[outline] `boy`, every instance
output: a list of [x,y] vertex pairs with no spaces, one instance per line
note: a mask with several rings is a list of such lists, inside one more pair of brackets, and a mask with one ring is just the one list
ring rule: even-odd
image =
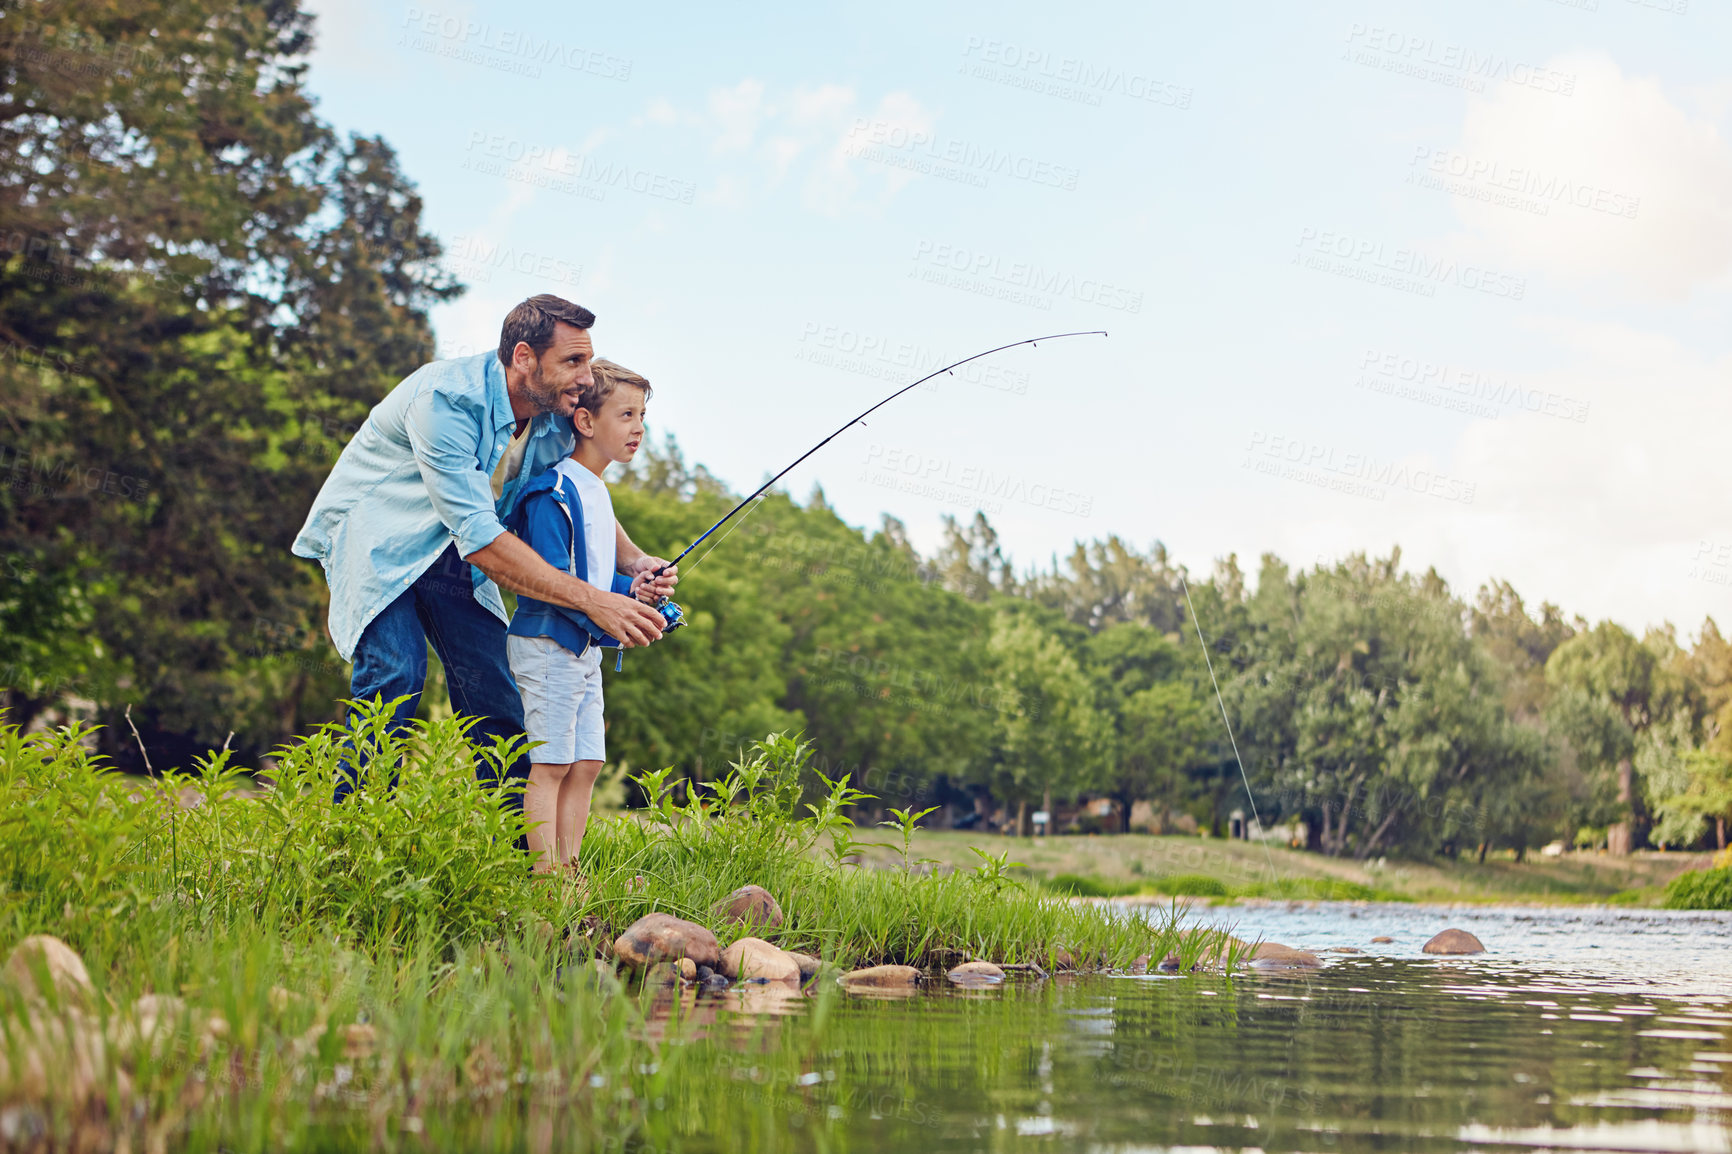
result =
[[[575,868],[588,817],[593,786],[605,760],[601,647],[619,645],[581,612],[521,595],[507,637],[509,665],[522,697],[527,735],[534,747],[523,803],[528,845],[537,875]],[[605,359],[593,361],[594,384],[584,390],[571,419],[578,439],[572,455],[527,484],[514,511],[511,528],[553,566],[608,591],[650,597],[643,580],[615,574],[615,517],[602,473],[610,463],[631,461],[644,439],[644,409],[652,391],[646,379]]]

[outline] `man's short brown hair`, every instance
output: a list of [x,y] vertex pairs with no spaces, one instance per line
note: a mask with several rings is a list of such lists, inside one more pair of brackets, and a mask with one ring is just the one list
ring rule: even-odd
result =
[[596,317],[591,311],[553,294],[539,294],[520,303],[509,312],[502,326],[498,355],[502,365],[510,366],[517,343],[526,343],[538,358],[553,344],[557,323],[564,323],[586,330],[595,323]]
[[648,380],[639,374],[605,358],[592,361],[593,384],[582,392],[578,403],[580,407],[589,411],[593,417],[598,417],[601,407],[617,388],[624,386],[634,387],[642,390],[645,402],[653,395],[653,390]]

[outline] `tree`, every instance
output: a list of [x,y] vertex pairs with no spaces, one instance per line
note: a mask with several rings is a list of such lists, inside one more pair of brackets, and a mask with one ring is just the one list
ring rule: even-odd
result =
[[0,601],[13,626],[8,655],[33,667],[6,677],[7,705],[21,714],[42,708],[44,673],[73,670],[108,721],[106,752],[130,757],[111,724],[130,700],[149,742],[179,739],[162,760],[183,763],[233,730],[255,751],[295,731],[307,714],[328,717],[345,678],[322,644],[323,584],[314,568],[289,556],[288,543],[338,449],[371,404],[432,351],[426,308],[459,291],[437,268],[438,244],[419,230],[420,204],[381,140],[336,141],[302,89],[311,18],[289,2],[47,1],[6,27],[0,50],[7,82],[0,94],[0,236],[22,240],[0,267],[0,338],[29,357],[6,356],[0,383],[16,483],[0,494],[0,551],[32,576]]
[[1016,833],[1025,833],[1028,802],[1037,798],[1050,813],[1054,794],[1073,796],[1096,786],[1110,739],[1107,719],[1096,709],[1093,686],[1059,638],[1029,614],[1005,607],[993,614],[989,647],[997,712],[983,775],[995,794],[1017,802]]
[[1133,802],[1144,798],[1168,807],[1178,803],[1190,770],[1204,759],[1205,747],[1216,725],[1188,675],[1180,647],[1142,624],[1118,623],[1105,628],[1087,640],[1087,664],[1101,712],[1112,722],[1113,740],[1104,778],[1106,791],[1117,802],[1122,832],[1129,832]]

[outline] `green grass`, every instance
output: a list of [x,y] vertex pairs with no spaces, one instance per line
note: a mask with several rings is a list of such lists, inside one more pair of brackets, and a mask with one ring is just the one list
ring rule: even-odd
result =
[[[102,1149],[527,1148],[551,1130],[565,1147],[609,1149],[675,1143],[727,1126],[746,1150],[774,1117],[741,1100],[741,1079],[788,1090],[813,1066],[842,994],[826,983],[808,1003],[799,1030],[763,1022],[742,1050],[735,1031],[704,1037],[705,1004],[623,987],[589,967],[622,928],[654,909],[710,924],[725,944],[741,931],[715,922],[713,903],[747,881],[765,886],[781,901],[785,924],[763,935],[849,966],[889,961],[940,968],[966,957],[1107,967],[1174,951],[1185,965],[1225,949],[1231,969],[1239,954],[1218,931],[1182,925],[1178,911],[1137,919],[1051,896],[1016,880],[1006,855],[975,852],[969,869],[930,871],[912,852],[914,814],[898,814],[901,845],[886,869],[844,865],[859,841],[845,810],[856,793],[810,772],[806,747],[779,735],[757,744],[726,778],[680,799],[664,772],[638,778],[654,805],[646,812],[596,818],[583,848],[587,884],[532,880],[516,844],[520,820],[497,792],[475,785],[462,725],[447,719],[395,737],[364,709],[347,729],[330,728],[280,751],[272,785],[257,796],[221,755],[158,786],[121,777],[92,760],[78,731],[30,734],[0,725],[0,951],[31,932],[57,935],[82,954],[96,988],[90,1004],[43,1002],[31,981],[0,979],[0,1110],[46,1147]],[[400,769],[396,789],[370,787],[340,807],[329,801],[339,750],[349,743]],[[146,994],[184,999],[186,1010],[151,1037],[139,1037],[138,999]],[[188,810],[171,802],[191,788],[201,800]]]
[[[1624,857],[1586,851],[1549,859],[1535,854],[1520,863],[1493,855],[1482,863],[1471,859],[1357,861],[1271,845],[1192,836],[1113,835],[1030,838],[924,829],[913,835],[912,853],[941,863],[940,868],[966,868],[973,859],[969,846],[1005,852],[1026,864],[1026,876],[1035,881],[1066,875],[1087,879],[1105,895],[1170,894],[1169,879],[1212,878],[1226,888],[1226,895],[1195,895],[1213,903],[1258,898],[1274,900],[1377,900],[1573,904],[1635,901],[1637,905],[1660,906],[1668,882],[1687,868],[1708,866],[1713,855],[1643,851]],[[896,855],[870,850],[866,856],[888,863]]]

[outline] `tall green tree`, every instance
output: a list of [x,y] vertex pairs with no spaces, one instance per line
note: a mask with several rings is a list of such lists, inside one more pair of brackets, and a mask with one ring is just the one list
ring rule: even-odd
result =
[[[13,351],[0,366],[5,446],[16,482],[0,494],[0,553],[31,576],[0,601],[9,621],[7,705],[20,719],[43,706],[41,671],[76,669],[109,722],[130,702],[149,740],[187,739],[166,761],[237,731],[244,744],[262,746],[331,711],[343,671],[324,657],[322,581],[287,550],[297,524],[342,443],[371,403],[432,351],[425,309],[459,291],[437,268],[438,246],[419,227],[420,203],[381,140],[339,141],[316,116],[303,84],[312,20],[291,1],[43,0],[0,18],[0,233],[10,249],[0,268],[0,337]],[[48,603],[40,614],[6,608],[20,596]],[[109,752],[129,753],[111,726]]]

